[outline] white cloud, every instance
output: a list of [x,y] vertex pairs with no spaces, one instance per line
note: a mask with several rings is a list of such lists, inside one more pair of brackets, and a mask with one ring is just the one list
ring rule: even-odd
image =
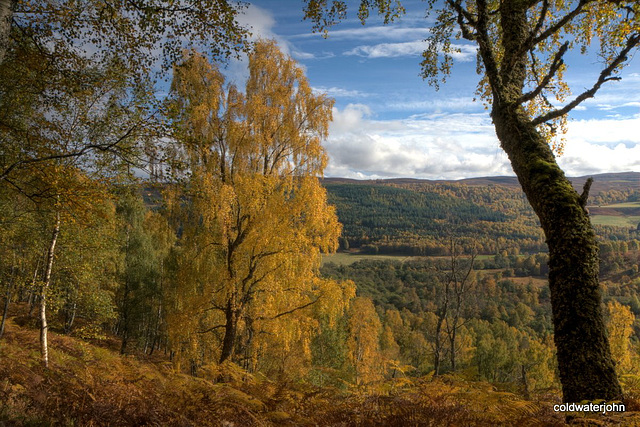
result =
[[458,112],[463,111],[479,111],[484,109],[482,103],[474,101],[472,97],[449,97],[451,98],[434,99],[415,101],[411,101],[391,102],[385,105],[385,109],[391,111],[433,111],[437,112],[446,111],[454,111]]
[[374,45],[364,45],[358,46],[350,50],[344,52],[344,55],[353,55],[371,58],[408,56],[420,55],[425,47],[424,41],[411,41],[413,42],[389,43],[385,43]]
[[[328,36],[329,40],[401,40],[410,38],[412,39],[419,38],[423,39],[429,36],[430,32],[430,28],[403,28],[396,26],[360,26],[355,28],[345,29],[330,30]],[[320,37],[320,34],[310,32],[295,35],[293,38],[303,38]]]
[[640,115],[634,116],[636,117],[616,120],[612,119],[599,119],[579,120],[569,121],[569,128],[566,137],[569,146],[573,140],[579,140],[588,141],[593,144],[614,146],[621,142],[627,142],[635,144],[640,144]]
[[[345,55],[353,55],[370,58],[382,58],[406,56],[420,56],[426,47],[426,43],[422,40],[414,40],[416,41],[393,43],[384,43],[373,45],[361,45],[354,48],[343,53]],[[459,44],[454,46],[455,49],[459,49],[459,52],[455,52],[450,55],[457,61],[466,62],[471,61],[475,59],[477,50],[476,46],[465,44]]]
[[321,93],[326,94],[330,97],[334,98],[341,97],[366,97],[371,95],[357,90],[351,90],[338,87],[324,87],[320,86],[318,87],[313,87],[313,91],[316,93]]
[[[455,179],[481,176],[514,175],[507,157],[499,145],[488,113],[445,113],[418,115],[398,120],[377,120],[373,118],[369,107],[362,104],[351,104],[342,110],[334,109],[334,120],[330,128],[330,137],[325,143],[330,159],[325,175],[364,179],[407,177],[434,179]],[[557,159],[559,163],[569,176],[579,176],[598,173],[640,170],[640,115],[634,118],[617,120],[609,119],[570,122],[564,154]]]
[[372,119],[368,106],[351,104],[341,111],[334,108],[334,117],[326,147],[330,157],[329,166],[326,171],[326,176],[341,176],[359,178],[410,177],[436,179],[447,179],[486,175],[508,175],[512,173],[506,157],[498,146],[490,120],[486,114],[437,114],[410,117],[406,119],[381,121]]

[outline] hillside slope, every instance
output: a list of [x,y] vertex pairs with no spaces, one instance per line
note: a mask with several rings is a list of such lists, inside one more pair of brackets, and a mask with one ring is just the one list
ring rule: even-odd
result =
[[[353,426],[462,425],[466,426],[531,425],[565,425],[563,417],[552,411],[552,404],[558,401],[552,396],[540,396],[534,401],[527,401],[513,394],[499,391],[489,384],[445,376],[435,380],[429,378],[415,379],[402,378],[370,387],[346,389],[318,388],[291,382],[278,383],[255,377],[231,365],[222,370],[204,370],[199,378],[173,372],[167,360],[140,360],[132,356],[124,357],[105,347],[69,337],[51,333],[51,369],[45,370],[39,363],[37,330],[17,325],[26,321],[24,317],[12,317],[8,323],[6,334],[0,342],[0,425],[23,426],[50,425],[115,426],[276,426],[285,425],[308,426]],[[623,422],[627,425],[640,425],[638,414],[629,412],[591,419],[598,425]],[[226,377],[227,383],[215,382],[221,376]],[[587,420],[580,418],[580,424]]]

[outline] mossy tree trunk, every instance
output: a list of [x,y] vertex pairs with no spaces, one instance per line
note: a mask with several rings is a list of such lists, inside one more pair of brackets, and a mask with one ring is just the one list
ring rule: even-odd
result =
[[549,249],[549,282],[553,315],[554,333],[560,377],[565,402],[600,399],[610,400],[621,399],[622,393],[616,375],[606,335],[601,306],[602,300],[598,281],[599,265],[598,246],[585,205],[588,190],[587,186],[583,197],[577,193],[558,165],[546,141],[524,115],[505,107],[493,109],[493,117],[497,133],[503,149],[507,152],[514,170],[530,203],[540,220]]
[[527,70],[527,44],[528,33],[526,1],[506,1],[500,5],[500,20],[503,30],[502,45],[503,57],[499,68],[494,68],[491,46],[482,42],[479,43],[493,91],[492,116],[498,138],[509,159],[529,202],[539,218],[549,247],[549,281],[558,365],[564,400],[568,402],[601,399],[610,400],[622,398],[622,392],[615,371],[604,324],[601,305],[602,301],[598,280],[599,266],[598,244],[585,206],[591,181],[585,186],[583,195],[578,194],[557,163],[546,138],[536,128],[536,124],[522,107]]

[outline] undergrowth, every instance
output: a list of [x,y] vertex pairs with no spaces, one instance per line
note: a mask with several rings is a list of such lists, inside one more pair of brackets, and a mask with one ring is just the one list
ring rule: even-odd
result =
[[[6,334],[0,342],[0,425],[25,426],[253,426],[508,426],[516,425],[547,426],[565,425],[564,416],[554,413],[551,406],[559,401],[553,396],[541,396],[535,400],[526,400],[515,394],[499,391],[488,383],[470,381],[450,376],[416,379],[397,379],[373,386],[343,390],[315,387],[299,382],[273,381],[257,375],[251,375],[233,364],[203,367],[199,377],[176,373],[168,361],[145,361],[132,356],[120,356],[116,351],[77,339],[52,333],[50,345],[50,370],[40,365],[37,330],[8,322]],[[577,417],[572,423],[583,425],[640,425],[633,412],[608,417]]]

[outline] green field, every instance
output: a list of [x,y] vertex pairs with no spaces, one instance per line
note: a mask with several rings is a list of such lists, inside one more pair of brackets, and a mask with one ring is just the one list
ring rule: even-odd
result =
[[598,207],[607,208],[611,208],[615,209],[622,208],[640,208],[640,202],[635,201],[637,202],[628,202],[613,204],[604,206],[600,206]]
[[[364,260],[381,261],[397,261],[404,262],[409,260],[428,259],[440,259],[438,258],[448,259],[448,256],[432,257],[396,255],[375,255],[352,253],[339,252],[334,254],[322,256],[322,265],[331,262],[340,265],[350,265],[358,261]],[[475,260],[484,260],[493,259],[495,255],[477,255]],[[463,258],[467,258],[467,256],[463,256]]]
[[[640,220],[640,216],[625,216],[603,215],[595,215],[591,217],[592,223],[596,225],[602,225],[623,227],[636,228]],[[612,208],[615,205],[611,205]]]
[[340,265],[349,265],[362,260],[387,261],[398,261],[403,262],[409,259],[414,259],[423,258],[425,257],[416,257],[400,255],[378,255],[354,254],[341,252],[322,256],[322,265],[331,262]]

